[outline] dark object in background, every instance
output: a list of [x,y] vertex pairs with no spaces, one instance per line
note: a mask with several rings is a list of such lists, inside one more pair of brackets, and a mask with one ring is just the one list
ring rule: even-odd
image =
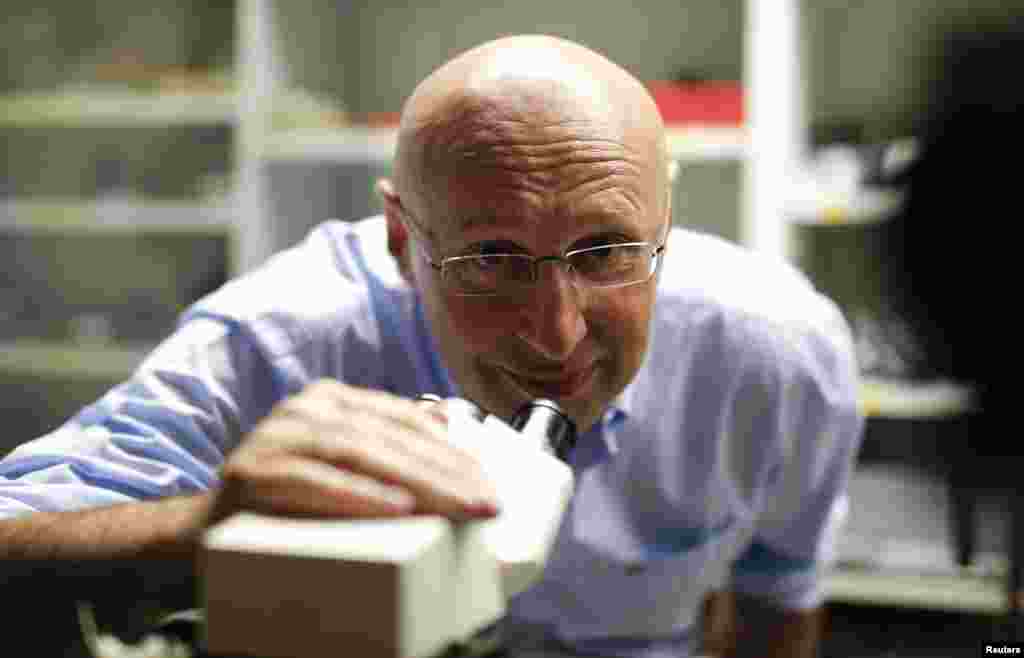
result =
[[[971,529],[975,491],[982,488],[1003,490],[1011,510],[1010,593],[1020,591],[1024,542],[1024,498],[1019,481],[1022,464],[1021,449],[1001,435],[1010,407],[1010,355],[1018,346],[1015,314],[1019,255],[1014,204],[1021,183],[1015,159],[1021,152],[1024,117],[1024,88],[1017,82],[1015,70],[1024,59],[1024,31],[1020,27],[974,25],[951,32],[943,44],[930,93],[929,111],[922,126],[919,157],[907,171],[907,196],[904,212],[888,223],[883,259],[896,307],[913,325],[929,362],[939,375],[974,385],[978,410],[969,417],[965,439],[950,444],[946,452],[958,514],[961,560],[969,559],[974,542]],[[1012,614],[1017,612],[1016,596],[1010,596]]]
[[1009,227],[1018,222],[1012,209],[1020,183],[1019,168],[1014,163],[1022,144],[1021,131],[1024,124],[1024,91],[1012,70],[1024,57],[1024,29],[972,28],[952,33],[945,42],[930,95],[929,112],[921,129],[920,155],[907,171],[907,196],[904,212],[889,222],[883,261],[893,282],[894,301],[915,325],[933,367],[947,377],[977,384],[986,407],[1007,408],[996,400],[1006,398],[998,385],[1001,372],[996,368],[1014,344],[1009,339],[1014,315],[1010,283],[1020,277],[1014,272],[1020,244],[1010,236]]

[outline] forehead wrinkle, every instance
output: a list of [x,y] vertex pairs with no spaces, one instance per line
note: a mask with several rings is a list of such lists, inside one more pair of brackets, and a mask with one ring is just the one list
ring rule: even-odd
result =
[[410,118],[412,140],[420,143],[430,164],[441,164],[449,157],[455,162],[482,157],[490,151],[518,145],[557,149],[560,143],[567,143],[574,139],[596,143],[602,138],[611,143],[618,141],[609,137],[621,137],[623,129],[610,113],[595,112],[594,107],[584,107],[577,98],[569,102],[546,89],[540,90],[501,87],[490,91],[463,89],[452,92],[421,115]]
[[[500,182],[493,184],[493,189],[508,191],[534,208],[536,212],[509,211],[508,197],[504,196],[493,208],[486,208],[475,211],[473,215],[459,218],[456,230],[464,231],[479,227],[532,227],[542,222],[547,215],[590,217],[600,216],[620,219],[625,215],[636,217],[643,215],[644,211],[636,180],[616,170],[603,170],[567,184],[554,191],[544,186],[530,185],[521,177],[504,184]],[[566,193],[579,192],[572,198],[566,198]],[[613,200],[608,199],[609,193],[614,194]]]
[[616,140],[583,136],[568,136],[560,138],[537,138],[512,142],[498,142],[490,144],[470,146],[462,150],[459,154],[463,160],[475,160],[485,165],[489,160],[501,163],[514,164],[521,161],[528,168],[535,167],[544,169],[573,164],[595,164],[628,159],[628,149],[620,142]]
[[605,136],[617,132],[604,125],[595,125],[596,122],[567,117],[554,121],[542,122],[519,118],[504,118],[495,120],[477,115],[451,134],[451,138],[435,143],[435,160],[447,160],[449,169],[459,173],[484,169],[503,171],[534,177],[548,185],[554,185],[550,175],[561,169],[574,169],[580,166],[614,166],[614,163],[633,164],[640,159],[623,140]]
[[499,145],[491,149],[491,162],[475,162],[477,168],[507,170],[513,177],[517,176],[524,188],[553,197],[556,207],[552,209],[559,214],[572,214],[567,210],[580,202],[579,195],[586,197],[616,189],[629,204],[632,212],[643,213],[642,192],[647,175],[651,168],[645,159],[626,145],[615,140],[594,138],[588,139],[571,139],[535,144]]
[[545,196],[563,194],[594,180],[617,176],[629,177],[639,171],[638,164],[618,153],[609,155],[599,150],[592,152],[569,149],[539,155],[528,149],[515,148],[510,150],[502,149],[463,163],[460,169],[468,170],[468,176],[475,172],[483,175],[495,174],[494,182],[500,187],[513,189],[518,188]]
[[554,141],[544,140],[513,144],[505,143],[472,146],[457,163],[451,164],[461,180],[469,181],[478,176],[485,177],[489,188],[500,200],[493,211],[461,220],[458,229],[465,230],[480,226],[499,226],[503,224],[501,210],[511,199],[524,201],[523,206],[537,212],[516,213],[518,224],[533,225],[543,214],[571,215],[573,208],[586,200],[581,198],[616,190],[633,214],[643,212],[642,189],[647,168],[643,158],[618,141],[609,139],[573,137]]
[[[583,205],[598,195],[603,195],[608,192],[614,192],[628,203],[632,212],[638,215],[643,213],[643,205],[635,185],[635,180],[624,176],[619,172],[601,172],[580,181],[574,183],[561,190],[564,194],[575,191],[583,195],[583,199],[563,199],[554,210],[558,213],[570,215],[575,214],[574,208],[579,205]],[[599,205],[604,206],[608,204],[598,201]]]

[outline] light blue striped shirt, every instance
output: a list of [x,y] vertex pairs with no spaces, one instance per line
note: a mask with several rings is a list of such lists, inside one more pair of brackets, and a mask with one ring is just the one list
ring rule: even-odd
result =
[[[675,229],[661,275],[648,353],[638,374],[597,425],[581,439],[571,458],[578,483],[542,581],[510,602],[505,634],[514,643],[542,642],[551,652],[565,646],[585,655],[684,656],[695,650],[700,604],[707,590],[729,586],[790,608],[815,606],[822,598],[821,571],[829,562],[864,421],[858,412],[856,370],[848,329],[836,308],[793,269],[705,235]],[[354,223],[326,222],[300,243],[192,306],[183,316],[178,330],[145,360],[134,376],[50,434],[22,445],[0,463],[0,519],[36,510],[65,510],[200,491],[215,486],[226,455],[275,403],[322,376],[410,397],[427,391],[448,397],[459,393],[439,359],[416,294],[402,279],[387,251],[383,219],[378,217]]]

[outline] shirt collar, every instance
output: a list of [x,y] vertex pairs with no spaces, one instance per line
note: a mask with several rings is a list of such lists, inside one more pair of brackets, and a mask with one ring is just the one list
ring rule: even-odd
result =
[[615,456],[619,450],[616,430],[624,424],[631,416],[635,407],[635,378],[610,404],[604,413],[600,424],[601,430],[600,435],[610,456]]

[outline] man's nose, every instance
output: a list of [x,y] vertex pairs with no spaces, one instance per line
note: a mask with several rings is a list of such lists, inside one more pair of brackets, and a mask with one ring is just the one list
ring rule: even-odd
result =
[[587,291],[577,288],[572,282],[572,275],[561,263],[551,263],[542,268],[530,299],[525,302],[521,325],[517,335],[528,344],[539,354],[552,361],[559,361],[567,359],[587,333],[587,326],[583,311]]

